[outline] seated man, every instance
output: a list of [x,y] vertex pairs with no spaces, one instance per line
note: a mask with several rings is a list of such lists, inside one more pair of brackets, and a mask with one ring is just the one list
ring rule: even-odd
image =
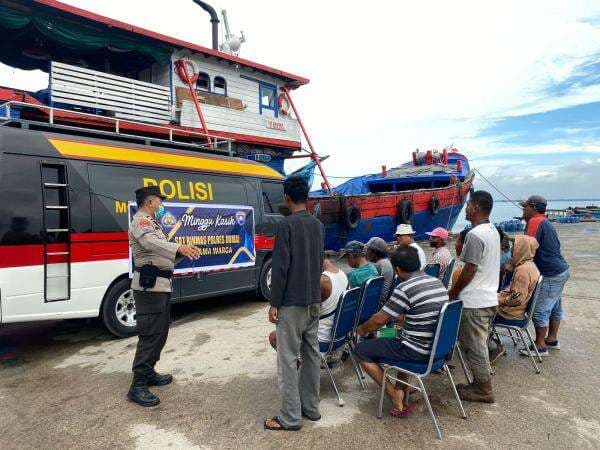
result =
[[[391,261],[401,282],[396,287],[391,297],[382,308],[357,330],[360,337],[379,329],[391,320],[403,319],[403,326],[395,339],[380,338],[360,341],[356,347],[356,352],[365,371],[380,385],[383,381],[383,371],[379,364],[380,359],[388,358],[393,360],[426,363],[429,359],[435,330],[441,307],[448,301],[448,294],[440,280],[424,273],[420,268],[420,262],[417,250],[412,247],[400,247],[391,254]],[[394,417],[404,417],[412,411],[413,406],[404,404],[407,386],[397,388],[387,380],[385,389],[394,406],[389,413]],[[400,373],[398,378],[408,379]]]
[[366,258],[365,245],[358,241],[350,241],[340,251],[341,257],[345,257],[349,266],[354,269],[348,276],[350,288],[360,287],[361,289],[368,280],[380,276],[374,264],[368,262]]
[[385,241],[378,237],[372,237],[365,246],[366,250],[366,256],[368,261],[374,264],[378,272],[384,279],[380,300],[380,304],[382,304],[388,299],[392,285],[394,274],[394,269],[388,257],[388,247]]
[[446,271],[452,260],[452,256],[446,245],[449,235],[448,231],[441,227],[437,227],[433,231],[425,233],[430,237],[430,245],[433,249],[431,264],[440,264],[440,270],[438,278],[443,281]]
[[[521,320],[525,318],[524,314],[530,300],[540,273],[533,260],[536,251],[539,246],[535,238],[524,235],[517,235],[513,246],[512,259],[513,276],[510,285],[507,289],[500,292],[498,296],[498,312],[494,322],[501,322],[504,320]],[[499,340],[494,335],[494,340],[496,347],[490,351],[490,363],[495,362],[506,350]]]
[[403,247],[411,247],[415,248],[418,252],[420,263],[420,270],[423,270],[427,264],[426,256],[424,250],[415,242],[414,238],[415,232],[410,224],[399,224],[396,229],[395,236],[398,246]]
[[[348,288],[348,279],[345,273],[340,269],[335,266],[325,257],[323,264],[323,271],[320,280],[321,301],[319,322],[318,329],[318,340],[324,342],[329,342],[333,325],[334,315],[342,293]],[[272,331],[269,335],[269,342],[275,350],[277,345],[276,338],[276,332]]]

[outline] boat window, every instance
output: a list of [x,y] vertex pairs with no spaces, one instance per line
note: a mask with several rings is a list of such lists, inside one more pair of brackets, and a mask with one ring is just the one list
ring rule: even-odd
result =
[[197,90],[201,91],[210,92],[210,78],[208,74],[200,71],[196,85]]
[[213,90],[215,94],[225,95],[226,97],[227,93],[227,86],[226,81],[223,77],[219,76],[215,76],[213,84],[214,86],[214,90]]
[[273,111],[275,117],[278,117],[278,111],[276,99],[276,86],[264,83],[260,83],[259,87],[260,105],[260,113],[262,114],[263,110],[269,110]]
[[263,210],[265,214],[281,214],[285,211],[286,207],[284,198],[283,185],[281,182],[262,181]]

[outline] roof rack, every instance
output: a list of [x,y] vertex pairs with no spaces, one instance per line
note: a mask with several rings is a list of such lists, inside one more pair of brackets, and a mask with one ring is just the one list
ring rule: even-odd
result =
[[[75,111],[17,101],[9,101],[0,104],[0,126],[13,126],[17,124],[24,124],[27,128],[31,124],[46,126],[51,130],[63,130],[88,134],[94,134],[119,138],[126,140],[142,140],[149,144],[174,145],[208,153],[226,153],[233,157],[232,143],[236,140],[210,134],[166,126],[97,115]],[[41,110],[47,117],[47,121],[24,119],[11,116],[11,109],[16,107],[23,109]],[[93,126],[105,126],[110,125],[110,129],[104,129],[64,124],[70,120],[86,120],[93,119]],[[145,136],[143,130],[134,130],[142,134],[135,134],[122,131],[128,125],[148,129]],[[191,138],[201,138],[204,143],[188,142],[178,139],[181,135]],[[167,138],[160,138],[152,135],[153,131],[164,134]],[[212,144],[212,148],[207,147],[209,139]],[[58,119],[63,123],[57,123]]]

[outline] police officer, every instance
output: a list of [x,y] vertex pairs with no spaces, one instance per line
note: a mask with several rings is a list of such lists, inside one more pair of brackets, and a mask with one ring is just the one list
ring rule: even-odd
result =
[[133,382],[127,395],[128,399],[142,406],[155,406],[159,404],[160,399],[149,390],[149,386],[158,386],[170,384],[174,378],[170,374],[160,375],[154,369],[168,336],[170,316],[170,296],[172,289],[171,279],[173,272],[175,259],[178,254],[195,261],[201,255],[197,247],[188,245],[181,245],[168,241],[160,224],[160,219],[164,215],[163,196],[157,186],[150,186],[135,190],[138,212],[133,216],[129,230],[129,241],[135,266],[132,282],[132,286],[136,309],[137,328],[139,336],[137,348],[133,363]]

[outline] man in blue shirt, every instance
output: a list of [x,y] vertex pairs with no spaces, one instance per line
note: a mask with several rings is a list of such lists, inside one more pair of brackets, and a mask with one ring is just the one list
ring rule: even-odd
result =
[[[535,263],[543,278],[539,296],[532,318],[536,333],[536,346],[540,356],[548,356],[548,348],[558,350],[560,346],[558,339],[558,331],[560,322],[563,318],[562,303],[562,291],[569,277],[569,267],[562,255],[557,231],[545,216],[547,200],[537,194],[520,203],[523,208],[523,218],[527,223],[525,234],[534,238],[538,241],[539,245],[534,258]],[[528,356],[527,349],[522,349],[521,354]]]

